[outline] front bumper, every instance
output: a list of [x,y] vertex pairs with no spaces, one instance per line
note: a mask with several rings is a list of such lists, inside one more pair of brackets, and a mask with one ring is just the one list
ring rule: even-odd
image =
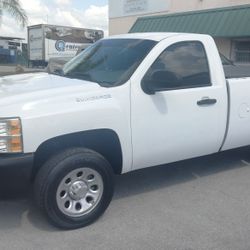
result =
[[30,183],[31,175],[33,166],[34,154],[30,153],[28,154],[4,154],[0,155],[0,189],[7,189],[11,190],[20,188],[21,186],[26,185]]

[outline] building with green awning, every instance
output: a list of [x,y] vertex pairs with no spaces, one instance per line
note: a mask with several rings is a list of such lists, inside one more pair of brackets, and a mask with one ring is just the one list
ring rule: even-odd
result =
[[215,37],[227,37],[231,38],[246,37],[250,37],[250,5],[242,5],[244,6],[231,7],[214,9],[197,11],[193,11],[166,15],[156,16],[142,17],[138,19],[129,32],[147,32],[151,31],[158,32],[176,32],[199,33],[209,34]]
[[250,0],[191,0],[187,1],[179,0],[125,0],[121,1],[113,0],[109,0],[109,31],[110,35],[131,32],[177,32],[198,33],[209,34],[213,36],[221,53],[232,60],[238,63],[250,63]]
[[243,5],[241,6],[195,11],[156,16],[139,17],[130,30],[131,33],[138,32],[178,32],[195,33],[208,34],[214,37],[221,52],[234,61],[241,63],[250,63],[250,5]]

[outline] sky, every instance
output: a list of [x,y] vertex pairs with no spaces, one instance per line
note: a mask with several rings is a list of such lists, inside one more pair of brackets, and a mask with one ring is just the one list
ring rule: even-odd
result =
[[[28,25],[33,25],[43,23],[55,24],[62,25],[85,28],[95,28],[104,30],[106,36],[108,33],[108,0],[19,0],[22,6],[25,10],[29,18]],[[2,22],[0,28],[0,36],[13,36],[18,37],[27,38],[27,28],[20,28],[20,24],[19,26],[14,19],[10,17],[6,12],[2,18]]]

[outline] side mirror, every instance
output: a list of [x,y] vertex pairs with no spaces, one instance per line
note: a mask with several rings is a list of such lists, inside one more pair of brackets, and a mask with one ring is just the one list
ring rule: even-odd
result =
[[158,92],[174,89],[179,87],[179,80],[177,76],[173,73],[169,71],[160,70],[155,72],[149,76],[146,75],[143,79],[141,83],[141,86],[143,90],[146,94],[152,95]]
[[154,86],[154,81],[151,79],[143,79],[141,83],[141,87],[144,92],[149,95],[154,95],[156,92]]

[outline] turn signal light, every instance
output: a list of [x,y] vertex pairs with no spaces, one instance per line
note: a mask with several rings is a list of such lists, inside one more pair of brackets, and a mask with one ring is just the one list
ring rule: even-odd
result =
[[19,153],[23,152],[22,132],[21,122],[19,118],[7,118],[1,119],[0,117],[0,153]]

